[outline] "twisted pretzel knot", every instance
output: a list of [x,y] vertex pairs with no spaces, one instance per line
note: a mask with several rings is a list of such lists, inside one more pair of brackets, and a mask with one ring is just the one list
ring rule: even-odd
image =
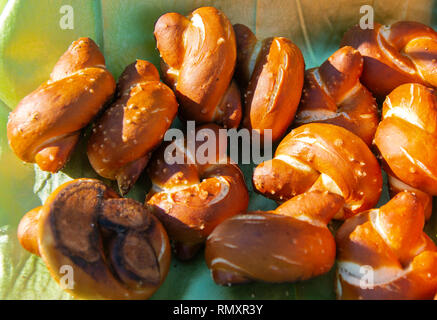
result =
[[280,143],[273,159],[260,164],[254,171],[253,184],[257,191],[268,197],[281,202],[310,190],[328,190],[345,197],[345,208],[334,217],[337,219],[344,219],[361,211],[374,207],[379,199],[382,188],[382,177],[380,167],[376,159],[367,146],[361,139],[349,131],[341,127],[329,124],[314,123],[301,126],[291,131]]
[[10,113],[7,129],[9,144],[18,157],[26,162],[37,163],[40,168],[45,171],[56,172],[64,166],[78,141],[81,129],[89,123],[112,95],[115,89],[115,82],[111,74],[106,70],[104,58],[96,44],[90,38],[81,38],[72,44],[59,60],[55,66],[48,81],[24,98],[20,102],[14,111]]
[[433,87],[437,87],[437,32],[427,26],[417,22],[402,21],[389,26],[385,26],[375,23],[374,29],[361,29],[358,25],[346,32],[342,41],[342,45],[349,45],[359,50],[364,59],[364,65],[363,74],[361,78],[362,83],[379,98],[382,99],[394,89],[400,85],[406,83],[418,83]]
[[433,90],[419,84],[404,84],[392,91],[387,97],[383,105],[382,120],[375,135],[375,143],[383,159],[385,168],[389,175],[389,180],[393,193],[405,190],[413,191],[421,198],[425,207],[425,214],[428,219],[431,214],[432,204],[432,195],[437,195],[437,152],[435,148],[437,141],[437,98]]
[[305,82],[301,100],[295,121],[296,126],[308,123],[315,122],[328,123],[341,126],[349,130],[361,138],[367,145],[371,145],[375,132],[379,122],[377,106],[375,100],[370,92],[361,84],[359,79],[362,73],[363,59],[359,52],[351,47],[343,47],[335,52],[332,56],[319,67],[307,70],[305,74]]
[[125,69],[118,83],[117,98],[109,107],[98,121],[94,124],[93,131],[89,140],[87,153],[91,164],[98,174],[108,179],[117,180],[121,194],[126,194],[135,183],[148,162],[152,152],[161,142],[165,133],[170,126],[177,112],[178,105],[175,97],[170,88],[160,82],[158,70],[151,63],[143,60],[138,60]]
[[[423,232],[424,220],[424,213],[422,204],[414,194],[407,192],[403,192],[398,194],[384,206],[364,212],[345,221],[337,233],[336,238],[338,251],[337,296],[342,299],[429,299],[433,297],[437,289],[437,248],[431,239]],[[370,269],[372,273],[367,287],[362,285],[363,265]]]
[[[206,160],[201,162],[196,155],[202,144],[198,141],[193,151],[189,149],[186,142],[176,140],[167,145],[163,145],[154,155],[148,168],[148,172],[153,184],[152,189],[149,194],[147,203],[155,208],[155,214],[165,226],[170,236],[176,243],[176,253],[180,259],[188,259],[192,257],[206,238],[216,226],[227,218],[245,211],[248,205],[249,197],[243,174],[236,164],[232,164],[226,153],[226,148],[220,148],[219,138],[215,142],[217,151],[206,154]],[[198,128],[198,132],[213,133],[207,140],[219,137],[219,126],[209,124]],[[165,158],[174,151],[182,152],[184,162],[171,164]]]
[[235,35],[231,24],[225,15],[220,11],[212,7],[203,7],[193,11],[187,18],[177,13],[168,13],[160,17],[156,23],[154,33],[162,60],[162,68],[165,82],[173,88],[181,105],[180,110],[181,117],[186,120],[194,120],[202,123],[215,122],[226,127],[234,128],[239,126],[242,114],[239,88],[231,80],[233,75],[236,59],[236,46]]
[[114,192],[98,180],[86,179],[78,179],[63,184],[50,195],[43,206],[29,212],[20,223],[18,235],[21,242],[26,249],[41,256],[56,281],[60,282],[62,266],[72,266],[74,285],[68,290],[75,296],[87,299],[145,299],[152,295],[162,283],[169,269],[170,257],[170,246],[166,232],[157,219],[140,203],[132,199],[119,198]]

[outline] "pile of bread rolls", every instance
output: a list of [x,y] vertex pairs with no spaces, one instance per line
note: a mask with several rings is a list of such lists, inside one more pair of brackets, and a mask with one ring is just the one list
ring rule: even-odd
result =
[[[62,265],[72,265],[75,271],[75,286],[67,290],[76,297],[99,299],[144,299],[150,297],[161,285],[169,271],[171,248],[178,259],[189,260],[204,247],[206,263],[216,284],[228,285],[259,281],[278,283],[305,280],[329,272],[337,259],[335,288],[338,299],[433,299],[437,292],[437,247],[422,230],[432,211],[432,198],[437,192],[437,32],[421,23],[401,21],[389,26],[375,25],[374,29],[351,28],[344,36],[340,47],[319,67],[307,70],[300,50],[291,40],[281,37],[258,39],[248,27],[238,24],[233,26],[223,12],[211,7],[202,7],[185,16],[177,13],[166,13],[156,22],[154,33],[161,58],[162,83],[156,67],[145,60],[137,60],[127,67],[116,84],[97,45],[87,37],[74,42],[60,58],[47,81],[23,99],[9,117],[7,131],[10,147],[22,161],[37,164],[42,171],[56,172],[62,169],[74,150],[83,130],[90,126],[87,154],[91,165],[100,176],[117,182],[120,195],[96,179],[77,179],[59,186],[41,206],[27,213],[19,224],[18,237],[23,247],[43,259],[55,280],[60,281]],[[253,174],[253,187],[259,193],[278,202],[276,210],[247,212],[249,195],[241,169],[231,161],[217,139],[217,154],[208,154],[206,163],[195,161],[186,142],[161,143],[177,114],[182,121],[194,120],[199,128],[217,132],[221,127],[256,129],[263,138],[264,129],[271,129],[273,141],[279,144],[272,159],[258,165]],[[144,204],[122,196],[130,190],[145,169],[152,182]],[[380,208],[375,207],[381,195],[383,181],[381,167],[387,172],[392,199]],[[170,164],[165,160],[168,149],[181,151],[186,162]],[[335,234],[326,226],[332,219],[344,221]],[[363,278],[363,268],[372,272],[371,282]],[[377,102],[383,102],[381,120]]]

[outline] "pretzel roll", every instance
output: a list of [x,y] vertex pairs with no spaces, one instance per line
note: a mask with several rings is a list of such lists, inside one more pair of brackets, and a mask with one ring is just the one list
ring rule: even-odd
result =
[[244,89],[244,104],[245,112],[243,122],[243,126],[249,129],[258,129],[262,138],[266,129],[272,129],[272,140],[276,141],[282,137],[293,120],[299,103],[303,85],[305,64],[302,54],[298,47],[288,39],[281,37],[274,37],[258,41],[250,29],[243,25],[237,23],[234,27],[237,40],[237,62],[236,77],[240,83],[240,87]]
[[10,113],[7,128],[7,133],[10,146],[17,156],[23,161],[37,164],[43,171],[57,172],[64,166],[78,141],[81,129],[85,127],[96,115],[115,90],[115,82],[110,72],[106,70],[104,57],[95,43],[90,38],[80,38],[72,44],[59,60],[52,71],[50,79],[20,101],[15,110]]
[[379,121],[378,116],[378,111],[376,102],[372,95],[360,82],[360,77],[362,73],[363,63],[362,57],[359,52],[351,47],[347,46],[338,50],[319,67],[307,70],[305,73],[305,81],[301,100],[294,124],[297,126],[308,123],[315,122],[329,123],[343,127],[351,131],[362,139],[367,145],[371,145]]
[[150,63],[143,60],[137,60],[136,62],[128,66],[120,77],[118,84],[117,98],[94,125],[92,134],[89,141],[87,153],[91,164],[98,174],[106,178],[117,181],[121,193],[126,194],[134,184],[147,164],[153,150],[160,144],[165,133],[170,126],[177,112],[178,105],[172,90],[160,82],[158,70]]
[[[147,170],[152,181],[153,187],[147,197],[147,203],[153,207],[155,214],[165,226],[171,239],[175,241],[175,252],[177,257],[183,260],[192,258],[206,238],[216,226],[226,219],[247,210],[249,196],[242,173],[236,164],[232,164],[226,153],[226,148],[220,148],[221,141],[217,140],[219,127],[213,124],[209,124],[198,128],[197,133],[208,133],[208,140],[216,145],[216,151],[206,150],[204,159],[198,158],[203,146],[198,140],[191,151],[186,142],[176,140],[169,144],[162,146],[154,155]],[[168,158],[173,152],[179,152],[182,156],[181,161],[171,164]]]
[[402,21],[389,26],[385,26],[375,23],[373,29],[362,29],[358,26],[351,28],[343,37],[341,44],[351,46],[359,50],[364,59],[364,66],[361,81],[377,98],[382,99],[394,89],[402,84],[411,82],[423,84],[432,87],[437,87],[437,32],[427,26],[417,22],[406,21]]
[[430,238],[423,232],[424,220],[423,206],[415,195],[409,192],[401,192],[379,209],[374,209],[364,212],[345,221],[336,234],[337,249],[337,298],[342,299],[432,299],[437,289],[437,248]]
[[266,196],[280,202],[291,198],[308,190],[327,190],[343,196],[345,200],[344,210],[337,213],[334,219],[344,219],[359,212],[373,207],[378,202],[382,189],[382,176],[380,167],[377,160],[365,143],[358,137],[351,132],[341,127],[329,124],[315,123],[301,126],[291,131],[281,142],[277,148],[273,159],[262,163],[254,170],[253,183],[256,190]]
[[334,264],[335,256],[335,242],[333,236],[327,227],[329,220],[342,208],[344,201],[342,197],[333,193],[318,191],[310,191],[289,200],[273,211],[257,211],[235,216],[225,221],[216,228],[208,238],[206,245],[205,258],[214,280],[217,284],[226,285],[243,283],[254,281],[275,282],[292,282],[311,278],[329,271]]
[[[412,190],[408,187],[416,188],[419,193],[429,194],[420,196],[426,207],[426,216],[430,217],[431,207],[430,195],[437,195],[437,152],[434,147],[437,143],[437,99],[434,90],[419,84],[404,84],[392,91],[385,100],[383,105],[382,120],[377,129],[374,142],[383,158],[386,171],[391,176],[392,188],[395,192],[402,190]],[[400,182],[407,185],[403,187]]]
[[[24,248],[41,256],[52,276],[65,290],[77,298],[86,299],[147,299],[160,287],[169,270],[171,253],[167,233],[159,221],[150,213],[150,209],[135,200],[119,198],[117,194],[98,180],[88,179],[78,179],[66,183],[57,188],[47,199],[43,206],[35,209],[25,215],[19,225],[18,234],[19,239]],[[66,275],[71,275],[70,283],[65,283]]]
[[231,24],[225,15],[220,11],[212,7],[202,7],[194,10],[187,18],[177,13],[167,13],[160,17],[156,23],[154,33],[162,61],[163,80],[173,88],[180,103],[180,116],[186,120],[193,120],[203,123],[214,122],[229,128],[238,127],[242,114],[239,88],[231,82],[236,60],[236,46],[235,35]]

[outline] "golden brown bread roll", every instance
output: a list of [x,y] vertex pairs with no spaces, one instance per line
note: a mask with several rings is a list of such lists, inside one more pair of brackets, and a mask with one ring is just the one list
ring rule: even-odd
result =
[[[169,144],[162,146],[153,156],[147,170],[152,181],[153,186],[147,197],[147,204],[154,208],[154,213],[164,225],[170,237],[175,243],[175,252],[178,258],[185,260],[192,258],[207,237],[217,225],[227,218],[245,211],[248,205],[249,197],[242,172],[236,164],[232,164],[226,154],[226,148],[221,148],[219,139],[213,140],[216,145],[216,151],[212,153],[207,152],[204,160],[200,161],[197,156],[202,144],[197,140],[194,150],[189,149],[187,143],[176,140]],[[175,163],[171,164],[165,159],[176,149],[181,153],[183,158],[182,163]],[[218,137],[218,125],[210,124],[198,128],[197,133],[207,129]],[[224,150],[223,154],[220,150]]]
[[378,201],[382,190],[382,176],[380,167],[377,160],[365,143],[358,137],[344,128],[329,124],[314,123],[301,126],[291,131],[281,142],[277,148],[273,159],[262,163],[256,167],[253,177],[253,183],[256,190],[266,196],[280,202],[284,201],[309,190],[327,190],[339,194],[345,198],[344,210],[337,213],[334,219],[345,219],[357,213],[374,207]]
[[375,132],[379,122],[377,104],[371,93],[360,82],[360,77],[362,73],[363,63],[363,59],[359,52],[351,47],[347,46],[338,50],[325,61],[320,67],[307,70],[305,73],[305,81],[301,100],[294,124],[295,126],[315,122],[328,123],[341,126],[351,131],[362,139],[367,145],[371,145]]
[[298,47],[288,39],[281,37],[273,37],[258,41],[250,29],[244,25],[236,24],[234,28],[237,41],[237,64],[235,77],[239,80],[240,87],[243,88],[244,115],[243,126],[249,129],[258,129],[262,138],[266,129],[272,129],[272,141],[280,139],[293,121],[302,91],[305,65],[303,56]]
[[207,240],[205,255],[206,262],[211,271],[215,282],[222,285],[238,284],[253,281],[276,282],[292,282],[300,280],[305,280],[329,271],[335,262],[335,242],[333,236],[326,225],[336,213],[342,209],[344,200],[341,196],[325,191],[310,191],[297,196],[289,200],[273,211],[257,211],[231,217],[216,227]]
[[180,104],[179,115],[186,120],[194,120],[200,123],[214,122],[226,127],[233,128],[238,127],[242,114],[239,88],[231,82],[236,60],[236,48],[235,35],[231,24],[225,15],[220,11],[212,7],[202,7],[194,10],[187,18],[177,13],[169,13],[162,15],[156,23],[154,32],[162,62],[163,79],[175,92]]
[[423,202],[425,209],[425,215],[428,219],[431,214],[432,201],[431,196],[437,194],[437,151],[435,147],[437,143],[437,98],[434,90],[419,84],[403,84],[391,92],[386,98],[383,105],[382,120],[378,127],[375,137],[375,143],[383,159],[384,166],[389,175],[389,180],[393,193],[405,190],[416,192]]
[[364,59],[364,66],[361,81],[377,98],[382,99],[394,89],[400,85],[406,83],[418,83],[433,87],[437,87],[437,32],[431,28],[418,22],[406,21],[399,21],[390,26],[383,26],[377,23],[374,24],[374,29],[362,29],[358,26],[351,28],[344,36],[341,43],[342,46],[348,45],[354,47],[360,52]]
[[165,133],[170,126],[177,113],[178,105],[173,92],[159,80],[159,73],[152,63],[142,60],[137,60],[136,62],[128,66],[119,79],[116,99],[109,107],[95,124],[88,145],[87,153],[91,164],[98,174],[106,178],[117,181],[121,193],[126,194],[134,184],[147,164],[152,152],[161,142]]
[[47,199],[43,206],[36,208],[25,215],[21,221],[18,230],[18,237],[24,248],[35,254],[40,255],[55,280],[59,283],[65,275],[62,268],[66,266],[72,268],[72,287],[64,289],[77,298],[88,299],[147,299],[160,287],[166,276],[170,265],[170,244],[165,230],[159,221],[140,203],[132,199],[119,198],[116,193],[97,180],[89,179],[78,179],[66,183],[57,188]]
[[7,128],[8,140],[12,149],[19,158],[25,162],[36,163],[44,171],[56,172],[64,166],[78,141],[81,129],[85,127],[96,115],[115,90],[115,82],[110,72],[106,70],[104,57],[93,40],[86,38],[80,38],[72,44],[55,65],[49,80],[21,100],[14,111],[10,113]]
[[363,212],[345,221],[336,234],[338,267],[337,274],[337,298],[344,299],[432,299],[437,289],[437,248],[431,239],[423,232],[424,218],[423,206],[415,195],[406,191],[398,194],[386,204],[380,208]]

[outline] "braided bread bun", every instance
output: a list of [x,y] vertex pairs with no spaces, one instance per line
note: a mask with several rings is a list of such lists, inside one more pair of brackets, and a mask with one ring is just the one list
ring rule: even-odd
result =
[[106,70],[104,57],[95,43],[90,38],[81,38],[71,44],[67,51],[63,54],[55,66],[48,81],[21,100],[14,111],[10,113],[7,128],[7,133],[10,146],[17,156],[23,161],[37,164],[43,171],[57,172],[64,166],[78,141],[81,129],[85,127],[96,115],[115,90],[115,82],[110,72]]
[[[226,146],[220,146],[220,140],[210,140],[216,143],[216,153],[207,153],[206,158],[200,162],[198,156],[202,145],[197,141],[193,150],[188,149],[186,142],[176,140],[167,145],[163,145],[153,156],[147,169],[153,184],[152,188],[147,197],[147,203],[155,209],[155,214],[165,226],[171,239],[175,241],[175,252],[178,258],[185,260],[192,258],[207,237],[217,225],[227,218],[245,211],[248,205],[249,197],[242,172],[236,164],[231,164],[231,160],[226,156]],[[219,137],[219,127],[213,124],[209,124],[198,128],[197,133],[203,132],[208,135],[208,140]],[[169,164],[168,157],[175,151],[182,153],[183,163],[177,163]]]
[[288,39],[281,37],[274,37],[258,41],[250,29],[246,25],[236,24],[234,28],[237,41],[237,64],[235,77],[239,80],[240,87],[244,89],[244,104],[245,112],[243,122],[243,126],[249,129],[258,129],[262,138],[266,129],[272,129],[272,141],[280,139],[293,121],[302,91],[305,65],[303,56],[298,47]]
[[242,114],[239,88],[231,82],[236,60],[236,48],[235,35],[231,24],[225,15],[220,11],[212,7],[204,7],[194,10],[187,18],[177,13],[167,13],[160,17],[156,23],[154,33],[162,60],[163,79],[175,92],[180,104],[179,115],[186,120],[194,120],[200,123],[215,122],[225,127],[233,128],[238,127]]
[[[337,274],[337,298],[342,299],[432,299],[437,289],[437,248],[430,238],[423,232],[424,220],[423,205],[413,193],[403,192],[398,194],[384,206],[364,212],[345,221],[336,234],[338,267]],[[363,278],[366,274],[368,278]]]
[[329,124],[314,123],[301,126],[291,131],[281,142],[277,148],[273,159],[262,163],[254,170],[253,183],[256,190],[262,194],[277,201],[283,201],[310,190],[327,190],[339,194],[345,198],[344,210],[337,213],[335,219],[344,219],[361,211],[374,207],[378,201],[382,190],[382,176],[380,167],[377,160],[365,143],[358,137],[349,131],[341,127]]
[[253,281],[276,282],[291,282],[308,279],[327,272],[331,269],[335,260],[335,242],[333,236],[326,225],[336,213],[341,210],[344,202],[342,197],[333,193],[318,191],[310,191],[289,200],[273,211],[262,212],[258,211],[232,217],[216,227],[208,238],[205,253],[205,258],[215,282],[222,285],[238,284]]
[[392,91],[385,100],[383,105],[382,120],[378,127],[375,137],[375,143],[384,161],[384,167],[390,177],[389,181],[394,193],[404,190],[409,190],[417,193],[423,201],[427,219],[431,215],[431,195],[437,195],[437,151],[435,147],[437,143],[437,98],[433,90],[419,84],[404,84]]
[[21,221],[18,230],[18,237],[23,247],[33,253],[41,256],[51,275],[61,285],[65,274],[64,267],[71,267],[74,285],[63,288],[77,298],[86,299],[147,299],[160,287],[168,272],[170,265],[170,244],[165,230],[158,220],[151,214],[150,210],[135,200],[119,198],[117,194],[98,180],[88,179],[78,179],[66,183],[57,188],[47,199],[43,206],[36,208],[25,215]]
[[142,60],[137,60],[136,62],[128,66],[122,74],[118,83],[117,98],[94,125],[92,134],[89,141],[87,153],[91,164],[98,174],[106,178],[117,181],[121,193],[126,194],[134,184],[147,164],[152,152],[161,142],[165,133],[170,126],[177,112],[178,106],[176,99],[171,89],[159,81],[159,73],[152,63]]
[[329,123],[343,127],[351,131],[362,139],[367,145],[371,145],[379,121],[377,105],[371,93],[361,84],[359,79],[362,73],[363,63],[363,59],[359,52],[351,47],[346,46],[338,50],[325,61],[320,67],[307,70],[305,73],[305,82],[302,97],[294,124],[297,126],[308,123],[315,122]]
[[341,43],[342,46],[349,45],[359,50],[364,59],[364,66],[361,81],[377,98],[382,99],[394,89],[400,85],[406,83],[418,83],[433,87],[437,87],[437,32],[427,26],[417,22],[402,21],[389,26],[385,26],[375,23],[373,29],[362,29],[358,26],[351,28],[344,36]]

